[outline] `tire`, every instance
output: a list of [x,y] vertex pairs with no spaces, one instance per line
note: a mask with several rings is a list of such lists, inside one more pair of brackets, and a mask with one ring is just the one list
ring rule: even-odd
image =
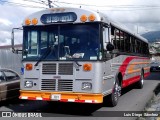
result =
[[141,70],[140,79],[136,84],[136,88],[141,89],[143,88],[144,80],[144,72],[142,71]]
[[118,103],[119,98],[121,95],[121,86],[118,80],[117,80],[114,85],[111,95],[109,97],[110,105],[113,107],[117,105]]

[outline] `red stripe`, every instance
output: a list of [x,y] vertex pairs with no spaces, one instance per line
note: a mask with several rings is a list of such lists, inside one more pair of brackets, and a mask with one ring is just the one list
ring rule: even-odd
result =
[[123,77],[125,74],[125,72],[130,61],[131,61],[136,58],[138,57],[127,57],[123,62],[119,69],[119,70],[122,74]]
[[[123,81],[122,87],[124,88],[125,87],[129,85],[138,81],[139,79],[140,81],[140,76],[141,75],[137,76],[124,80]],[[150,72],[146,73],[145,72],[144,77],[146,77],[150,75]]]
[[150,72],[146,73],[145,72],[144,77],[146,77],[150,75]]
[[28,97],[28,100],[36,100],[36,98],[34,97]]
[[48,98],[43,98],[44,101],[50,101],[50,99]]
[[122,86],[123,88],[129,85],[138,81],[139,79],[140,81],[140,76],[141,75],[137,76],[124,80],[123,81]]
[[68,102],[68,99],[60,99],[62,100],[58,100],[61,102]]
[[123,62],[119,69],[119,70],[122,74],[122,76],[124,76],[127,68],[130,62],[134,59],[144,59],[148,60],[150,58],[145,58],[134,56],[129,56],[131,57],[127,57]]
[[84,100],[75,100],[75,102],[84,103],[86,101]]

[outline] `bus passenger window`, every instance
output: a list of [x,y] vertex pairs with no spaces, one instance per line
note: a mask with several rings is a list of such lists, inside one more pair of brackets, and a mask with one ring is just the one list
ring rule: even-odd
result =
[[125,50],[126,52],[130,52],[131,50],[131,43],[130,36],[129,35],[125,33],[124,37],[125,45]]
[[136,53],[136,47],[135,38],[133,36],[131,39],[131,45],[133,54],[134,53]]
[[5,76],[4,76],[3,72],[0,71],[0,82],[3,82],[5,80]]

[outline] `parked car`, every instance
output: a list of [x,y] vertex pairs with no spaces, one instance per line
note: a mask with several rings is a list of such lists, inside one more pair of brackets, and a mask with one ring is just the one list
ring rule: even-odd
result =
[[160,62],[152,62],[151,65],[150,70],[151,72],[156,71],[160,71]]
[[19,74],[11,70],[7,69],[0,69],[0,101],[9,99],[17,97],[17,99],[19,95],[20,83],[20,76],[18,75]]

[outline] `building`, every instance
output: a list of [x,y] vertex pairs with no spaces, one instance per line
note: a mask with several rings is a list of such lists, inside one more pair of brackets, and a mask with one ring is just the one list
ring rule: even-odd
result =
[[[3,49],[12,50],[12,46],[10,45],[6,45],[4,46],[0,46],[0,49]],[[14,45],[14,46],[16,50],[19,49],[17,50],[22,50],[22,44],[18,44]]]

